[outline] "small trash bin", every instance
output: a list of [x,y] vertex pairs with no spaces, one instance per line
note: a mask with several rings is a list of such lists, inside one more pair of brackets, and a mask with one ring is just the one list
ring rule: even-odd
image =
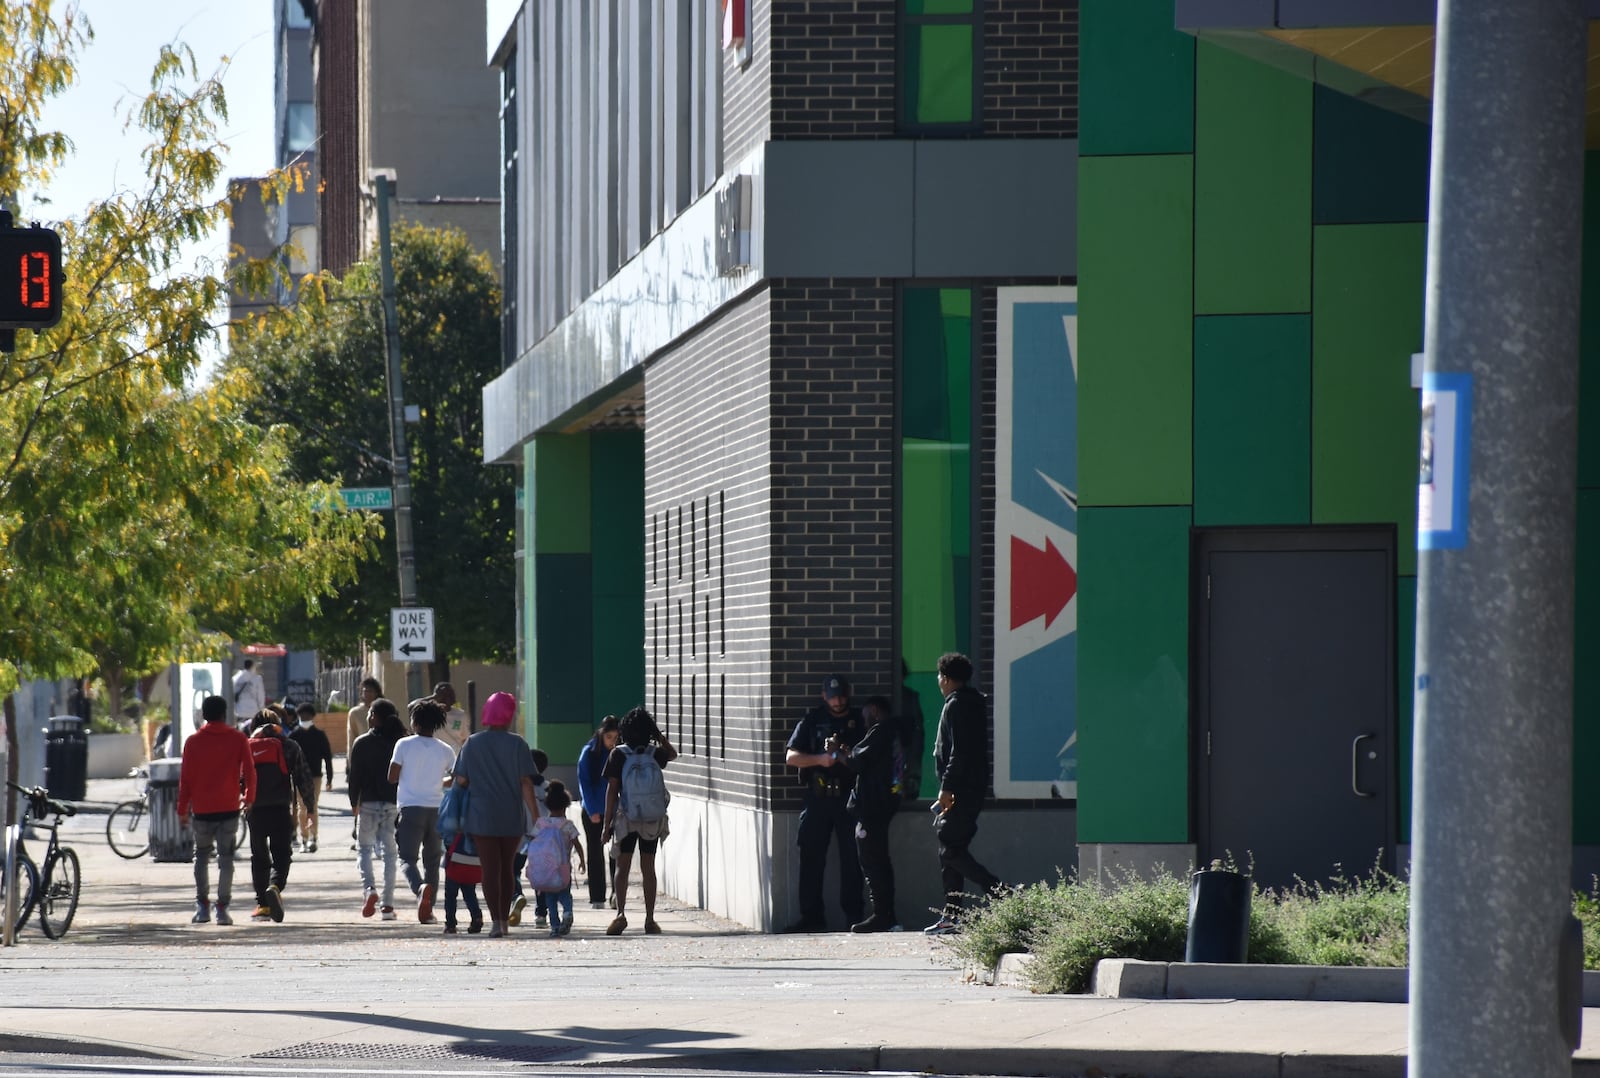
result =
[[177,811],[179,781],[182,763],[181,758],[163,758],[150,761],[149,767],[149,805],[150,847],[152,859],[158,862],[187,862],[193,859],[193,836],[185,821],[180,820]]
[[1185,961],[1192,963],[1243,963],[1247,961],[1250,914],[1251,888],[1249,878],[1239,873],[1220,870],[1203,870],[1192,874],[1191,881]]
[[45,734],[45,785],[51,797],[66,801],[81,801],[85,798],[88,747],[84,720],[75,716],[53,716],[48,719]]

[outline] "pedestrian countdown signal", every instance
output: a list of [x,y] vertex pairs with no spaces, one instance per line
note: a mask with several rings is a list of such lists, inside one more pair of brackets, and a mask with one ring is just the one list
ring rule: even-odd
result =
[[0,228],[0,327],[42,329],[55,325],[60,321],[62,312],[61,286],[64,278],[61,262],[61,241],[56,231],[40,228]]

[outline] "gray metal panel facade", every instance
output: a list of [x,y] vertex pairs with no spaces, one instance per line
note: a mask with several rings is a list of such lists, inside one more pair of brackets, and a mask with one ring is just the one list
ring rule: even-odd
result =
[[917,144],[915,175],[915,275],[919,277],[1012,277],[1076,275],[1077,140],[930,140]]
[[902,277],[913,276],[913,143],[905,140],[772,142],[767,147],[766,204],[768,272],[775,277],[881,276]]

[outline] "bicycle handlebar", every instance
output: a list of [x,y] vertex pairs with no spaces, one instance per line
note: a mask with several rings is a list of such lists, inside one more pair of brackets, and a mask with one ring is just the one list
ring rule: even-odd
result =
[[45,815],[52,813],[58,816],[75,816],[77,809],[70,804],[54,800],[43,787],[26,788],[7,780],[5,785],[28,798],[31,810],[36,818],[42,820]]

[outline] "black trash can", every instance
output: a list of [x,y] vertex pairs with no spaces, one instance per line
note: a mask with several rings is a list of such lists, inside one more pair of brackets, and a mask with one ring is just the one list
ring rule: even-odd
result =
[[1239,873],[1220,870],[1207,870],[1192,873],[1185,961],[1192,963],[1243,963],[1247,961],[1250,914],[1251,886],[1249,878]]
[[87,736],[84,720],[75,716],[55,716],[49,718],[45,734],[45,785],[52,798],[68,801],[82,801],[86,794],[87,750]]
[[179,783],[182,762],[180,758],[163,758],[150,761],[148,788],[150,851],[155,862],[189,862],[193,856],[193,835],[186,822],[180,819],[177,812]]

